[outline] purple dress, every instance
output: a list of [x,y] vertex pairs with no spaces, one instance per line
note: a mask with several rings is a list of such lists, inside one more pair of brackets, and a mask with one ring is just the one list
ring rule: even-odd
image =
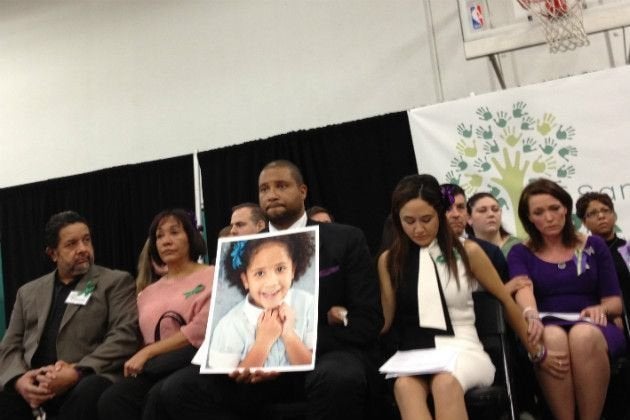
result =
[[[581,253],[577,251],[573,258],[563,263],[550,263],[542,260],[523,244],[517,244],[511,250],[508,256],[508,262],[510,278],[522,275],[528,276],[532,280],[534,287],[534,293],[538,310],[542,312],[563,312],[578,313],[586,307],[599,304],[601,298],[612,296],[620,296],[620,287],[611,254],[605,242],[597,236],[589,236]],[[623,332],[611,322],[604,327],[600,327],[606,339],[611,357],[617,357],[625,352],[626,344]],[[546,326],[550,324],[568,326],[575,324],[576,322],[545,318],[543,322]]]

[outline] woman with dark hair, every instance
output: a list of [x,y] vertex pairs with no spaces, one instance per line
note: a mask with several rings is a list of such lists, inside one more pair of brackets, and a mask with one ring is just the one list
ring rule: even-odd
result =
[[382,287],[390,287],[394,308],[383,308],[390,313],[395,313],[392,327],[399,335],[398,350],[431,348],[453,352],[457,357],[453,367],[440,372],[411,376],[398,376],[394,383],[394,393],[403,419],[426,419],[431,417],[426,398],[432,393],[436,419],[466,419],[467,415],[464,400],[464,393],[470,388],[490,385],[493,381],[495,369],[478,338],[476,330],[472,294],[477,281],[490,293],[496,296],[503,304],[509,321],[530,352],[538,354],[537,343],[527,343],[526,325],[517,306],[507,293],[489,259],[476,242],[456,238],[447,223],[445,214],[451,203],[442,193],[437,180],[429,175],[412,175],[401,179],[392,195],[392,213],[394,229],[393,244],[379,257],[378,269]]
[[[124,379],[108,389],[99,400],[99,418],[104,419],[125,419],[154,418],[154,413],[143,413],[144,402],[155,396],[163,379],[171,372],[187,365],[204,338],[214,271],[214,267],[197,263],[197,259],[206,252],[206,246],[189,213],[180,209],[162,211],[154,219],[150,227],[148,253],[152,260],[167,267],[168,271],[164,276],[141,290],[137,300],[140,332],[145,345],[124,364]],[[157,361],[160,357],[170,357],[159,362],[163,365],[156,371],[149,369],[150,364]]]
[[[541,338],[545,349],[540,360],[534,360],[535,372],[543,393],[556,419],[600,419],[610,375],[609,357],[615,357],[624,352],[626,344],[622,331],[610,321],[621,314],[620,290],[611,255],[604,241],[596,236],[585,236],[576,232],[571,219],[572,200],[570,195],[555,182],[545,179],[538,179],[524,188],[519,201],[519,217],[529,237],[524,243],[515,245],[509,254],[508,261],[511,277],[531,280],[534,286],[520,289],[515,296],[528,323],[528,331],[531,341]],[[541,314],[538,310],[552,314]]]
[[492,194],[487,192],[482,192],[472,195],[467,202],[467,206],[469,217],[466,230],[469,237],[474,237],[485,240],[499,247],[506,258],[513,245],[521,242],[519,238],[515,237],[505,230],[501,223],[502,211],[500,204]]

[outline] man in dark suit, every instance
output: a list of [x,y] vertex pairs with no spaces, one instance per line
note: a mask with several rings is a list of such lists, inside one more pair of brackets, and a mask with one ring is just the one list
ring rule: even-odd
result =
[[96,402],[101,392],[121,374],[123,362],[138,349],[135,285],[130,274],[94,265],[94,253],[89,228],[84,218],[71,210],[52,215],[46,226],[46,252],[56,265],[55,271],[26,284],[19,289],[8,328],[0,346],[0,411],[3,419],[32,419],[34,415],[42,416],[44,412],[61,419],[96,418]]
[[376,370],[372,362],[376,346],[376,339],[383,323],[376,275],[363,233],[357,228],[339,224],[319,224],[307,220],[304,204],[307,188],[297,167],[289,161],[274,161],[265,166],[258,177],[260,206],[268,217],[270,231],[284,230],[318,224],[320,237],[319,272],[318,335],[315,371],[303,373],[262,373],[249,371],[235,372],[229,376],[219,375],[199,375],[197,367],[177,373],[166,381],[162,387],[160,402],[163,406],[151,412],[161,413],[166,418],[215,418],[221,415],[232,415],[265,417],[265,408],[269,403],[306,398],[309,404],[309,418],[322,419],[364,419],[369,415],[366,411],[370,381]]

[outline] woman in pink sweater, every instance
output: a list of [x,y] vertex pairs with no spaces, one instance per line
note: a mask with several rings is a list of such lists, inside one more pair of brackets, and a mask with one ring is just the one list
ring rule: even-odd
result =
[[203,341],[206,327],[214,271],[214,267],[196,263],[198,257],[206,253],[206,245],[187,212],[177,209],[160,212],[154,219],[149,230],[149,257],[159,265],[166,265],[169,271],[157,281],[140,290],[138,296],[139,327],[145,345],[124,364],[124,379],[110,387],[99,399],[99,419],[130,419],[153,418],[153,413],[142,413],[146,401],[156,395],[164,377],[143,371],[145,366],[158,356],[164,357],[190,350],[191,357]]

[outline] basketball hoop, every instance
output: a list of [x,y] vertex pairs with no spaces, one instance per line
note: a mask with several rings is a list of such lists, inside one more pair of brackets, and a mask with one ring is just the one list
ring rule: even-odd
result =
[[551,53],[562,52],[576,49],[578,47],[589,45],[590,42],[584,29],[582,11],[582,0],[516,0],[520,5],[531,13],[542,25],[544,29],[546,39]]

